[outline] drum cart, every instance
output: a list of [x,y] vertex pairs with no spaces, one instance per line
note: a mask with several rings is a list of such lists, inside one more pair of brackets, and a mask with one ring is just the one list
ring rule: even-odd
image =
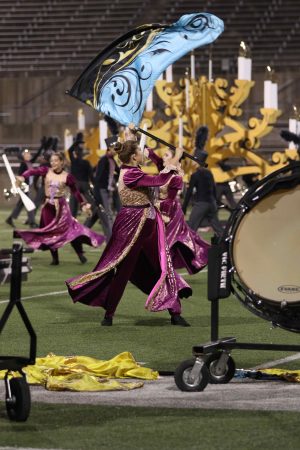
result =
[[233,293],[251,312],[269,321],[275,326],[279,326],[290,331],[300,332],[300,315],[287,309],[284,301],[276,308],[269,303],[264,301],[252,291],[246,290],[244,285],[235,279],[235,269],[232,265],[232,258],[230,246],[233,234],[240,222],[240,215],[245,213],[247,209],[267,195],[272,191],[300,185],[300,163],[294,163],[292,169],[287,166],[268,176],[254,185],[241,200],[237,208],[230,217],[222,238],[212,237],[212,245],[209,250],[208,265],[208,299],[211,303],[211,341],[206,343],[193,346],[192,350],[193,358],[183,361],[176,369],[174,375],[176,385],[180,390],[193,392],[204,390],[208,383],[215,384],[224,384],[229,382],[235,374],[235,363],[230,353],[234,349],[286,351],[300,352],[300,345],[271,344],[265,343],[249,343],[237,342],[235,337],[219,338],[219,300],[229,297]]
[[[6,393],[5,399],[7,414],[10,420],[19,421],[26,421],[29,416],[31,403],[30,391],[22,368],[31,364],[35,364],[36,352],[36,335],[23,306],[21,302],[21,294],[22,272],[28,273],[28,267],[23,265],[23,253],[29,253],[34,250],[28,249],[23,250],[22,244],[18,243],[14,243],[12,249],[0,250],[1,257],[11,255],[11,268],[9,268],[10,288],[10,300],[0,320],[0,335],[14,307],[17,308],[23,322],[30,336],[30,348],[28,357],[16,356],[0,356],[0,370],[7,370],[4,380]],[[11,371],[16,371],[20,373],[21,377],[8,378]]]

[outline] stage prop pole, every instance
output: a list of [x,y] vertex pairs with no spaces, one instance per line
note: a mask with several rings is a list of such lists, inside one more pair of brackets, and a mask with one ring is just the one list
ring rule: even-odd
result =
[[[172,150],[175,151],[177,147],[152,134],[147,131],[140,128],[141,127],[136,127],[132,124],[130,124],[129,127],[132,131],[137,131],[144,134],[149,137],[166,146]],[[196,157],[184,151],[183,153],[183,157],[185,157],[189,158],[200,165],[206,167],[206,164],[202,162]]]
[[14,194],[19,194],[20,197],[27,211],[33,211],[36,207],[32,200],[20,189],[22,188],[17,187],[16,183],[16,179],[14,174],[12,170],[6,154],[3,154],[2,156],[5,166],[6,169],[9,176],[12,187],[12,191]]

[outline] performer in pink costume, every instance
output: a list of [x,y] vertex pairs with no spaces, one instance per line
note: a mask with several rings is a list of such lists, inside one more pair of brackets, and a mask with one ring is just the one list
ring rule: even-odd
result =
[[[176,167],[177,170],[167,182],[167,183],[159,188],[159,206],[166,228],[166,236],[172,259],[173,265],[175,269],[186,268],[190,274],[194,274],[198,272],[206,266],[208,261],[208,250],[211,245],[204,240],[193,230],[189,227],[185,220],[181,205],[177,198],[178,192],[183,188],[183,172],[178,161]],[[175,160],[171,150],[166,150],[162,159],[153,150],[148,148],[145,153],[157,167],[159,171],[162,171],[166,165],[170,164],[170,161]]]
[[83,254],[82,245],[84,243],[96,247],[100,246],[105,240],[105,237],[96,233],[79,223],[72,215],[68,204],[65,197],[68,187],[81,205],[83,210],[88,210],[90,205],[86,203],[77,188],[75,178],[64,170],[64,155],[61,151],[53,154],[50,160],[51,168],[43,166],[25,171],[21,177],[16,177],[19,184],[26,178],[37,175],[45,177],[45,189],[46,199],[41,212],[40,227],[33,230],[17,230],[13,233],[16,237],[20,237],[30,246],[35,249],[50,250],[53,258],[51,265],[59,265],[58,249],[70,241],[81,262],[85,263],[87,260]]
[[[139,167],[143,157],[141,150],[136,141],[130,140],[123,144],[117,143],[115,149],[122,163],[118,186],[122,207],[116,218],[113,226],[112,235],[95,269],[90,273],[67,280],[69,292],[74,302],[79,302],[92,306],[102,306],[106,312],[101,325],[112,326],[113,317],[126,285],[129,280],[148,295],[145,307],[152,312],[168,310],[171,316],[171,323],[175,325],[190,326],[181,315],[181,306],[179,298],[188,297],[192,292],[187,283],[174,271],[166,240],[164,226],[161,216],[153,204],[152,188],[164,185],[172,176],[173,172],[168,169],[156,176],[147,175]],[[182,150],[178,149],[178,153],[182,154]]]

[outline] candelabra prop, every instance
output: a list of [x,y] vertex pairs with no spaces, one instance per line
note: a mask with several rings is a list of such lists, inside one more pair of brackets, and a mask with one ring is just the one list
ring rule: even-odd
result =
[[[182,143],[187,152],[193,153],[195,137],[198,128],[205,124],[209,130],[209,138],[207,142],[206,149],[209,155],[207,161],[209,167],[212,171],[217,182],[229,181],[241,175],[255,173],[262,177],[285,165],[287,158],[287,154],[281,155],[279,151],[274,153],[270,162],[263,158],[257,151],[261,144],[261,138],[271,132],[274,124],[282,112],[276,108],[264,107],[260,109],[261,118],[251,117],[246,127],[240,119],[243,113],[241,106],[249,96],[251,90],[256,83],[251,80],[234,79],[234,85],[229,87],[227,79],[220,78],[209,81],[205,75],[197,79],[188,78],[186,73],[184,78],[180,79],[178,83],[161,80],[157,81],[155,86],[157,95],[164,104],[165,119],[154,120],[158,111],[145,112],[142,123],[146,123],[148,130],[160,136],[163,140],[172,143],[175,147]],[[223,171],[218,163],[229,158],[236,158],[245,161],[247,165],[238,166],[229,171]],[[151,137],[147,141],[148,146],[157,149],[163,149],[162,145]],[[193,161],[185,160],[185,172],[193,172],[196,167]]]
[[[273,127],[282,112],[278,109],[277,94],[277,84],[274,77],[274,71],[268,66],[267,79],[264,85],[264,105],[259,109],[260,116],[250,118],[247,122],[242,118],[243,112],[242,106],[248,97],[255,83],[251,78],[251,70],[252,64],[248,49],[245,43],[241,42],[239,56],[237,61],[239,78],[230,86],[228,80],[221,78],[213,78],[211,56],[208,77],[203,75],[197,78],[195,71],[195,55],[191,54],[191,67],[186,69],[184,76],[179,81],[174,81],[172,66],[168,68],[166,75],[157,81],[151,95],[151,107],[146,108],[140,126],[141,130],[145,126],[150,134],[146,140],[146,145],[156,150],[162,156],[163,149],[170,144],[175,147],[182,146],[189,155],[193,155],[195,138],[199,126],[208,126],[209,134],[205,149],[208,153],[207,163],[217,182],[224,182],[232,180],[239,176],[250,174],[256,174],[261,178],[286,165],[290,159],[299,159],[297,149],[291,147],[283,152],[275,151],[271,156],[270,160],[266,160],[258,151],[261,145],[261,139],[272,131]],[[183,163],[187,181],[197,165],[193,159],[185,158]],[[236,162],[231,170],[223,171],[219,163],[229,158],[235,158]],[[156,170],[151,164],[146,170],[151,173]],[[92,136],[86,136],[86,140],[92,140]]]

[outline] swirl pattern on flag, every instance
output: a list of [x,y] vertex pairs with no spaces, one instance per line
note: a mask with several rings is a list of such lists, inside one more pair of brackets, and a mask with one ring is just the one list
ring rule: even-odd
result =
[[154,24],[141,26],[121,37],[110,45],[93,60],[80,76],[68,93],[72,96],[91,106],[98,111],[113,118],[123,125],[134,123],[137,127],[141,121],[147,98],[156,81],[165,69],[193,49],[212,43],[224,30],[223,20],[209,13],[195,13],[182,16],[177,22],[171,25]]

